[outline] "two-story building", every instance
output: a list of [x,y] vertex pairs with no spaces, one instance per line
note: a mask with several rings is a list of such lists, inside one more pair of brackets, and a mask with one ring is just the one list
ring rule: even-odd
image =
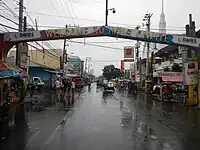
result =
[[[46,50],[29,50],[28,53],[28,62],[27,62],[29,73],[29,77],[33,77],[36,76],[41,78],[44,82],[46,87],[51,87],[54,80],[55,80],[57,71],[58,72],[60,72],[60,66],[61,62],[60,57],[62,54],[62,49],[50,49]],[[83,62],[78,56],[68,55],[67,63],[65,65],[66,72],[73,72],[78,71],[83,72]],[[10,51],[7,57],[7,62],[14,65],[15,64],[16,52],[17,51],[14,50]]]
[[155,52],[155,57],[157,57],[161,58],[161,62],[154,64],[154,68],[153,75],[154,79],[157,79],[157,82],[159,85],[160,81],[167,82],[174,82],[181,83],[183,82],[182,65],[182,59],[181,52],[179,52],[179,50],[178,46],[174,46],[170,45],[163,48],[156,53]]

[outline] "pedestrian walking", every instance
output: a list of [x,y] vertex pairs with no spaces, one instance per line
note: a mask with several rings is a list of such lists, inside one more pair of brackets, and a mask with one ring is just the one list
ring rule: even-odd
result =
[[59,106],[58,106],[60,102],[60,94],[61,82],[59,78],[58,77],[56,81],[55,81],[56,95],[56,108],[58,109]]
[[72,93],[72,105],[74,105],[74,101],[75,91],[75,83],[73,79],[71,83]]
[[66,103],[69,107],[71,104],[70,98],[71,90],[71,82],[69,78],[67,78],[65,82],[66,92],[65,93]]

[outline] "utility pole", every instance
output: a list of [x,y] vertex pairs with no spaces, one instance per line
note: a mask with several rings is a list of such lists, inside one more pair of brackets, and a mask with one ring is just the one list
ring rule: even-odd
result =
[[[64,64],[68,62],[68,60],[67,56],[68,58],[67,54],[66,43],[66,39],[64,39],[63,53],[62,54],[60,57],[61,64],[61,68],[60,68],[63,72],[63,74],[65,69],[63,68],[65,68],[64,65]],[[67,25],[66,24],[65,28],[69,27]]]
[[[145,92],[149,91],[148,90],[147,83],[148,78],[149,80],[149,57],[150,47],[150,43],[148,40],[147,46],[147,50],[146,65],[146,85]],[[151,20],[151,18],[153,14],[152,13],[149,13],[145,14],[145,16],[143,20],[144,21],[146,21],[147,31],[150,32]]]
[[[192,20],[192,14],[189,14],[189,23],[190,24],[186,25],[186,36],[191,37],[196,37],[195,25],[195,21]],[[193,105],[194,103],[194,85],[188,85],[188,105]],[[196,57],[195,50],[191,48],[190,47],[187,53],[187,59],[195,58]],[[199,84],[198,86],[198,90],[200,90]],[[199,80],[198,82],[200,83]],[[184,69],[186,69],[185,67]]]
[[[135,82],[138,82],[136,79],[138,79],[138,76],[137,76],[138,75],[138,68],[140,68],[141,66],[139,66],[138,62],[139,62],[139,48],[140,48],[140,42],[137,40],[137,42],[135,46],[136,47],[136,59],[135,59]],[[138,26],[135,28],[138,30],[140,29],[140,26]],[[139,84],[137,83],[137,87],[139,87]],[[139,66],[139,67],[138,66]]]
[[90,57],[86,57],[85,66],[85,72],[87,72],[87,68],[89,73],[90,66],[88,66],[88,62],[92,60],[91,59]]
[[142,63],[142,58],[140,56],[139,61],[139,67],[140,81],[140,91],[142,88],[142,67],[141,69]]
[[153,71],[154,57],[154,52],[151,52],[151,59],[150,72],[150,79],[153,79]]
[[85,74],[87,71],[87,69],[88,57],[86,57],[85,66]]
[[[18,29],[19,27],[19,32],[22,32],[23,30],[23,0],[20,0],[19,3],[19,26]],[[21,43],[18,43],[16,47],[16,66],[20,67],[20,62],[21,62],[20,58],[21,54]]]

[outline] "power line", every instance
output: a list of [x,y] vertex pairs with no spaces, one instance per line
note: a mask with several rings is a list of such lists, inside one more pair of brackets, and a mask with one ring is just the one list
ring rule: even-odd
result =
[[[34,24],[34,22],[28,13],[26,9],[25,10],[25,11],[28,17],[33,24]],[[6,17],[6,19],[16,24],[17,25],[19,24]],[[13,12],[14,16],[15,17],[21,18],[17,15],[17,14]],[[57,54],[59,55],[55,49],[53,47],[53,51]],[[48,43],[41,42],[45,44],[43,45],[46,45],[49,49],[50,47],[46,44]],[[5,5],[7,6],[7,10],[8,8],[10,11],[9,6]],[[18,5],[20,3],[16,1],[15,1]],[[48,41],[49,45],[53,45],[54,44],[50,44],[50,41],[49,43]],[[32,25],[28,24],[30,26],[34,28]],[[43,49],[45,48],[40,45]],[[35,43],[40,44],[38,42]],[[24,20],[23,17],[22,20]],[[24,5],[23,7],[25,8]],[[5,17],[4,16],[4,18],[5,18]]]
[[[8,26],[0,23],[1,26],[12,29],[18,31],[18,29],[13,27]],[[46,50],[42,45],[37,42],[35,43],[40,46],[41,46],[43,50]],[[55,57],[60,58],[60,57],[51,53],[47,50],[49,54],[53,55]],[[27,45],[31,45],[31,46],[33,45],[29,44]],[[34,46],[34,48],[35,48],[35,47]],[[38,49],[38,48],[37,47],[37,49]]]
[[[31,14],[36,14],[42,16],[56,17],[61,18],[65,18],[72,19],[72,17],[65,16],[61,16],[49,14],[34,12],[28,12]],[[73,17],[73,19],[78,20],[88,21],[93,22],[103,23],[105,21],[101,20],[97,20],[91,19],[81,18]],[[137,27],[138,25],[131,24],[127,24],[114,22],[110,22],[110,24],[121,25],[122,25],[133,28]],[[171,27],[166,30],[170,31],[168,30],[175,31],[185,31],[184,28],[185,27]],[[43,27],[51,27],[49,28],[54,27],[61,28],[63,27],[53,26],[40,26]],[[159,28],[152,28],[152,30],[159,30]],[[157,27],[159,26],[155,26],[153,27]],[[146,28],[142,28],[140,29],[144,29]]]
[[[47,50],[45,49],[43,50],[46,50],[47,53],[51,55],[47,55],[57,60],[60,60],[60,57],[51,53]],[[31,44],[28,43],[28,45],[43,53],[43,51],[35,46]]]
[[[70,13],[71,17],[73,23],[75,24],[75,20],[73,18],[72,11],[71,13],[70,8],[66,0],[64,0],[64,1],[67,6],[69,10],[68,12]],[[75,15],[74,18],[76,18]],[[67,13],[66,12],[66,14],[67,14]]]
[[6,4],[2,1],[1,2],[3,5],[3,7],[13,14],[14,17],[16,17],[16,15],[14,11]]
[[[71,5],[72,13],[69,9],[69,11],[72,17],[74,16],[75,19],[76,17],[76,16],[73,8],[70,0],[67,2],[67,0],[64,0],[64,1],[70,10],[70,7]],[[72,18],[74,25],[75,23],[75,22],[73,18]],[[69,3],[68,4],[68,2],[69,2]],[[73,15],[72,16],[72,14],[73,14]]]
[[113,47],[101,45],[94,44],[86,43],[78,41],[73,41],[69,40],[69,42],[81,44],[93,46],[97,47],[110,49],[117,50],[122,50],[120,51],[124,50],[124,49]]
[[[51,47],[56,54],[58,54],[59,55],[57,51],[56,51],[54,47],[53,49],[52,46],[49,45],[54,45],[49,42],[45,43],[47,42],[41,42],[44,43],[44,45],[46,45],[49,49]],[[32,18],[30,17],[29,13],[25,10],[26,13],[29,19],[30,19],[33,24],[34,24],[34,22]],[[32,25],[29,26],[34,27]],[[43,46],[42,48],[44,49]]]
[[19,30],[15,28],[4,24],[0,23],[1,26],[14,30],[18,31]]
[[15,24],[16,25],[18,25],[18,23],[14,21],[13,20],[6,17],[0,14],[0,18],[1,17]]

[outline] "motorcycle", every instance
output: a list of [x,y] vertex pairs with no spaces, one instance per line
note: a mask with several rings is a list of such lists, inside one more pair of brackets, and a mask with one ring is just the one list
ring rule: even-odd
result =
[[88,83],[88,89],[91,89],[91,83]]

